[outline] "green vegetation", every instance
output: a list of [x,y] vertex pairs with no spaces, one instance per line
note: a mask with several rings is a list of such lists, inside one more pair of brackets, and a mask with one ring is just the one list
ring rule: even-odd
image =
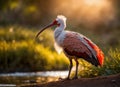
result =
[[93,66],[85,61],[83,60],[81,60],[85,62],[81,62],[83,63],[80,65],[84,65],[80,67],[83,68],[79,73],[80,76],[83,77],[91,77],[100,76],[104,76],[113,74],[120,73],[120,64],[119,66],[120,62],[120,49],[114,49],[116,50],[110,49],[108,52],[108,56],[105,57],[104,65],[101,67],[97,67]]
[[[0,65],[0,72],[5,72],[22,71],[33,71],[46,70],[50,70],[55,69],[53,70],[67,69],[67,66],[68,62],[64,55],[59,55],[53,50],[52,45],[50,49],[48,47],[53,44],[53,40],[51,36],[52,31],[49,30],[41,35],[40,38],[40,40],[36,39],[35,41],[35,36],[36,32],[34,30],[30,30],[22,28],[16,27],[9,27],[7,28],[1,28],[0,31]],[[47,36],[46,34],[47,32]]]

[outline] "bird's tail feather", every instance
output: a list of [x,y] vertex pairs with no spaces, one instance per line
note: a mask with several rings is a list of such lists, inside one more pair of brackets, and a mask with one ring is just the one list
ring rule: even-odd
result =
[[88,62],[97,67],[97,66],[101,65],[100,64],[98,60],[95,60],[97,59],[93,56],[88,58],[82,58],[84,59]]

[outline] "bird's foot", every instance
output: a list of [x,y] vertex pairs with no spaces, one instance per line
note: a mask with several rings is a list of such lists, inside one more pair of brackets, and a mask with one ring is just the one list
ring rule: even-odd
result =
[[71,79],[73,80],[78,79],[78,77],[76,76]]
[[67,77],[68,78],[59,78],[60,81],[64,81],[69,80],[71,79]]

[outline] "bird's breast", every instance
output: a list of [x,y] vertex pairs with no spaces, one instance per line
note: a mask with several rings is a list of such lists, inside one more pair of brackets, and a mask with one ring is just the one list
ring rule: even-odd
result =
[[62,47],[64,39],[65,39],[65,32],[61,32],[58,36],[56,35],[57,36],[53,38],[55,38],[55,42],[61,47]]

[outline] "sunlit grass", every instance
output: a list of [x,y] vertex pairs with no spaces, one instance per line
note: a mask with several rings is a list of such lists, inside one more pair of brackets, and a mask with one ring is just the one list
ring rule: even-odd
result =
[[67,69],[68,60],[67,59],[63,54],[58,56],[58,55],[53,49],[53,44],[52,31],[49,31],[49,30],[41,35],[40,36],[37,40],[36,38],[35,40],[36,30],[30,29],[32,30],[25,29],[21,27],[10,27],[9,29],[7,26],[5,30],[5,28],[1,28],[0,31],[0,66],[0,71],[3,72],[23,71],[33,71],[46,70],[50,70],[55,69],[53,70]]
[[0,42],[0,62],[1,66],[0,70],[4,72],[5,71],[29,71],[46,70],[50,70],[55,69],[53,70],[57,69],[55,70],[63,69],[67,69],[67,60],[64,55],[60,55],[58,56],[56,52],[52,52],[49,48],[42,47],[44,46],[31,41],[27,42],[22,41],[20,42],[14,42],[8,43],[4,41],[5,42]]
[[[86,61],[82,62],[82,67],[81,66],[80,69],[79,75],[82,77],[91,77],[100,76],[104,76],[114,74],[120,73],[120,50],[116,48],[115,50],[111,49],[109,50],[107,55],[109,56],[105,56],[104,65],[102,67],[98,67],[92,66],[92,65],[87,63]],[[81,68],[82,68],[84,69],[81,70]]]

